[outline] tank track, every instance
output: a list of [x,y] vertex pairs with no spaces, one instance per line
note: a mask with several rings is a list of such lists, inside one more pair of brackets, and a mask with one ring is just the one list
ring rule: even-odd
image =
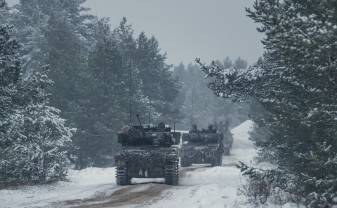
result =
[[117,185],[122,186],[130,185],[131,184],[131,180],[128,176],[127,172],[128,172],[127,166],[117,166],[116,175],[116,181]]
[[178,185],[179,181],[179,163],[177,158],[176,160],[168,162],[165,166],[164,169],[165,179],[165,183],[168,185]]
[[211,163],[212,167],[218,166],[222,166],[222,152],[217,152],[216,156],[217,157],[213,158],[213,162]]

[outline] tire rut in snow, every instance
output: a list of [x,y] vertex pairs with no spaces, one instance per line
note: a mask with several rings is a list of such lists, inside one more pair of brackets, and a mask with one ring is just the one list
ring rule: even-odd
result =
[[170,186],[163,184],[148,184],[144,185],[132,185],[118,190],[109,196],[99,196],[92,198],[80,200],[75,200],[63,202],[65,207],[78,208],[93,208],[120,207],[128,205],[139,205],[144,203],[159,196],[163,190],[170,188]]
[[[151,204],[162,198],[162,192],[170,189],[179,188],[179,186],[171,186],[159,183],[146,183],[140,184],[132,185],[118,189],[111,194],[107,195],[103,193],[97,194],[96,196],[86,199],[69,200],[69,201],[62,202],[62,207],[60,204],[54,203],[55,207],[83,208],[98,208],[121,207],[125,207],[129,206],[142,207],[142,205],[146,205]],[[208,167],[202,166],[192,166],[184,168],[180,171],[180,177],[185,178],[188,172],[201,171]]]

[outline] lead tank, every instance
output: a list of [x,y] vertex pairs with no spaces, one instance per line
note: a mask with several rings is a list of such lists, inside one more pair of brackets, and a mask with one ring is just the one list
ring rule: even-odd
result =
[[149,125],[129,126],[124,128],[118,135],[118,141],[122,146],[122,150],[115,156],[115,160],[117,167],[116,179],[118,185],[129,185],[132,178],[164,178],[167,185],[178,185],[179,175],[179,166],[178,151],[175,145],[176,142],[171,132],[171,128],[166,126],[162,123],[156,127]]
[[181,155],[181,167],[185,167],[189,166],[194,163],[197,164],[210,164],[213,166],[221,166],[222,162],[222,158],[225,151],[225,147],[223,141],[224,137],[222,133],[219,133],[216,129],[210,128],[206,130],[197,130],[195,126],[188,134],[183,134],[182,140]]

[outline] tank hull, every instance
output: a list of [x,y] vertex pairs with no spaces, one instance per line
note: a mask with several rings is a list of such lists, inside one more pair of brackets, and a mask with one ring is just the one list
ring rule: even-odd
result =
[[116,165],[118,170],[123,170],[119,176],[117,171],[117,182],[120,185],[126,185],[130,184],[132,178],[164,178],[166,183],[170,185],[178,185],[178,175],[179,161],[177,149],[176,147],[130,147],[122,150],[115,158]]
[[189,166],[193,164],[209,164],[213,166],[221,166],[222,163],[223,149],[220,148],[216,146],[201,146],[183,145],[180,155],[181,157],[181,166],[185,167]]

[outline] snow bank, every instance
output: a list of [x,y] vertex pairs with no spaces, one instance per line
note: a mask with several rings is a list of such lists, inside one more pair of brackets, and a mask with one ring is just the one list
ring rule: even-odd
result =
[[249,164],[253,162],[253,160],[257,153],[257,151],[252,141],[250,139],[249,141],[250,133],[254,127],[254,122],[248,120],[236,127],[231,130],[234,139],[230,157],[226,159],[228,160],[227,161],[231,160],[235,162],[241,161]]
[[230,166],[232,167],[219,167],[209,168],[211,167],[197,169],[193,171],[189,172],[186,173],[185,177],[183,177],[180,181],[180,185],[186,186],[199,185],[205,185],[216,184],[226,186],[237,186],[239,181],[237,180],[240,176],[240,172],[236,167]]
[[180,180],[180,186],[174,188],[166,191],[162,195],[162,199],[158,201],[154,201],[149,207],[154,208],[164,208],[174,207],[181,208],[187,207],[210,208],[208,207],[217,208],[246,207],[240,203],[244,200],[237,193],[238,188],[241,186],[243,178],[242,177],[239,170],[234,166],[239,160],[247,163],[251,162],[256,154],[256,151],[253,144],[249,139],[249,132],[253,129],[254,123],[251,121],[246,121],[232,130],[234,141],[230,157],[225,155],[222,167],[199,167],[192,171],[187,171]]
[[[232,150],[230,156],[225,156],[223,166],[211,168],[202,166],[191,170],[184,170],[180,182],[180,186],[170,188],[163,192],[159,199],[157,198],[152,201],[147,202],[141,207],[151,207],[155,208],[176,207],[223,208],[242,207],[239,202],[243,201],[237,194],[237,190],[240,186],[243,179],[238,169],[234,166],[236,162],[241,161],[248,163],[252,162],[256,152],[254,146],[249,139],[249,133],[253,127],[253,122],[247,121],[232,130],[234,141]],[[16,208],[23,207],[27,208],[38,207],[50,207],[51,205],[58,207],[62,207],[61,201],[80,199],[84,199],[96,196],[108,196],[118,189],[115,183],[115,168],[89,168],[80,171],[72,170],[69,171],[68,182],[61,182],[51,185],[31,186],[27,186],[14,190],[0,190],[0,208]],[[136,186],[130,192],[141,192],[147,189],[149,185],[145,184],[146,185]],[[133,180],[135,182],[145,182]]]
[[231,131],[234,137],[234,139],[238,139],[235,141],[240,141],[240,142],[235,144],[237,145],[232,147],[239,147],[243,145],[241,144],[249,144],[247,145],[250,149],[252,143],[251,143],[249,139],[250,135],[250,132],[253,130],[254,126],[254,122],[250,120],[248,120],[244,122],[236,127],[234,127]]
[[109,183],[115,185],[115,168],[86,168],[88,169],[80,170],[81,171],[75,170],[71,170],[70,169],[68,178],[71,182],[83,185],[93,185]]
[[48,207],[52,203],[56,204],[61,201],[76,199],[82,199],[90,197],[94,195],[103,193],[106,194],[112,193],[116,187],[115,182],[115,168],[107,168],[103,169],[97,168],[88,168],[80,171],[70,170],[68,178],[69,182],[60,182],[50,185],[28,186],[20,187],[19,189],[11,190],[0,190],[0,199],[1,203],[0,207],[7,208],[19,208],[23,207],[27,208],[34,207]]

